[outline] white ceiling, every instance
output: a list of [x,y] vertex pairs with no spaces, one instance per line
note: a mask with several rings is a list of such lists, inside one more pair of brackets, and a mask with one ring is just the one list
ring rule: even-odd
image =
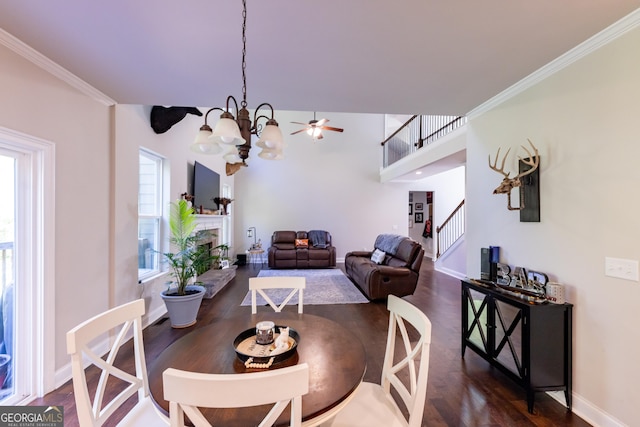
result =
[[[409,0],[393,1],[371,0],[247,0],[247,98],[249,110],[266,101],[279,110],[414,114],[464,114],[639,7],[639,0]],[[229,94],[242,99],[241,61],[242,9],[241,0],[120,0],[98,1],[74,0],[22,0],[0,2],[0,27],[119,103],[150,105],[221,106]]]

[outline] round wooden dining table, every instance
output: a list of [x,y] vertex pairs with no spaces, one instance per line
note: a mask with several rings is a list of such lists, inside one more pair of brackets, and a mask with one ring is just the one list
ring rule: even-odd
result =
[[[366,354],[363,344],[353,332],[334,321],[319,316],[289,312],[261,312],[257,314],[246,314],[218,321],[187,334],[170,345],[150,364],[148,374],[152,398],[158,407],[168,415],[169,404],[163,397],[162,373],[169,367],[194,372],[224,374],[237,374],[260,371],[261,369],[247,368],[237,355],[233,343],[239,334],[255,326],[258,321],[272,320],[277,325],[292,328],[300,335],[296,350],[291,357],[271,366],[270,370],[301,363],[308,363],[310,376],[309,391],[302,399],[302,409],[303,425],[310,426],[336,412],[344,405],[363,379],[366,368]],[[249,408],[201,408],[204,415],[214,426],[237,426],[246,427],[258,424],[269,410],[269,405]],[[277,424],[288,425],[289,413],[287,409]]]

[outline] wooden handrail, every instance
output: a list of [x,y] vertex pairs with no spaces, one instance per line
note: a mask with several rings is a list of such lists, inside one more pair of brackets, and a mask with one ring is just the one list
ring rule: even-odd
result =
[[401,131],[406,127],[417,117],[419,116],[415,115],[414,115],[409,119],[394,132],[382,142],[380,143],[383,147],[387,142],[393,138]]
[[[443,222],[442,225],[436,227],[437,243],[436,258],[440,257],[442,253],[446,252],[464,233],[464,217],[460,218],[461,212],[466,200],[462,200],[462,201]],[[454,229],[450,232],[442,233],[447,235],[443,237],[441,233],[452,227]],[[446,243],[441,244],[441,240],[446,239]],[[454,218],[457,221],[454,223]]]
[[436,227],[436,231],[438,232],[448,224],[455,215],[462,207],[465,203],[465,202],[464,198],[462,201],[452,212],[443,222],[441,226]]

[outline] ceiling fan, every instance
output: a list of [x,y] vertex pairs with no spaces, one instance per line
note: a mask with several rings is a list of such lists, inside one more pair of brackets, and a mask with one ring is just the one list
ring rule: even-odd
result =
[[323,137],[322,131],[325,130],[335,131],[339,132],[343,132],[343,129],[324,125],[330,120],[324,118],[319,120],[316,119],[316,114],[314,111],[314,119],[307,123],[295,122],[291,122],[291,123],[303,125],[303,128],[290,134],[293,135],[305,131],[315,140],[324,138]]

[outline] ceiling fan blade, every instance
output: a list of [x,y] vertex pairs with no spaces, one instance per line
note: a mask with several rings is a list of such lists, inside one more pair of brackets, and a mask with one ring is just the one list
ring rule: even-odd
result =
[[323,118],[323,119],[316,121],[318,122],[314,124],[317,126],[322,126],[327,122],[330,120],[326,119]]
[[294,135],[305,131],[308,129],[301,129],[297,131],[291,133],[290,135]]
[[309,124],[307,123],[296,122],[293,121],[289,123],[297,124],[305,126],[309,126]]
[[324,130],[328,130],[332,131],[343,132],[344,129],[340,128],[324,126],[320,127]]

